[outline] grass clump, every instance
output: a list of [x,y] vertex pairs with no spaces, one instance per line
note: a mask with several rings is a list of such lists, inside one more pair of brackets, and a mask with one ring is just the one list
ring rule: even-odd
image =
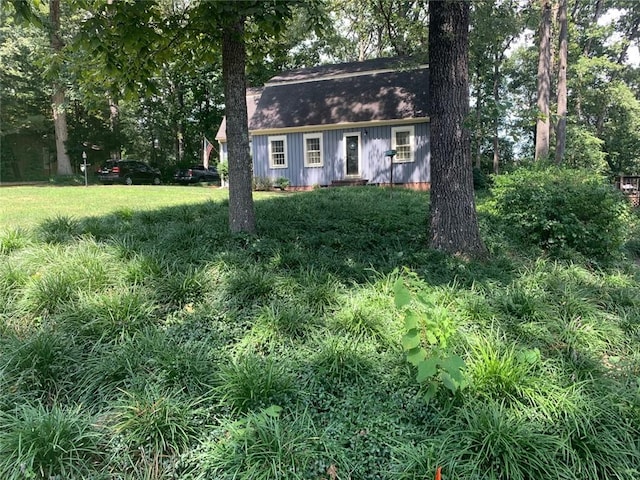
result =
[[[308,193],[256,194],[257,235],[229,235],[226,191],[140,186],[125,192],[117,186],[87,190],[55,187],[56,202],[69,208],[48,212],[34,201],[30,215],[9,188],[2,201],[23,220],[0,240],[0,478],[228,479],[398,480],[433,478],[439,467],[444,479],[637,479],[640,454],[640,271],[630,242],[625,250],[616,247],[621,230],[613,229],[613,238],[586,248],[592,230],[606,228],[600,220],[565,229],[564,221],[589,218],[593,211],[567,213],[564,207],[579,208],[549,179],[564,178],[553,171],[532,187],[542,198],[532,208],[544,216],[550,198],[560,201],[546,231],[529,217],[524,225],[543,239],[528,249],[529,238],[514,219],[503,221],[516,207],[497,216],[496,200],[517,202],[508,189],[478,196],[480,226],[492,257],[478,263],[428,250],[425,222],[429,196],[423,192],[373,188],[319,189]],[[606,192],[602,205],[610,222],[625,221],[625,214],[617,216]],[[79,204],[92,212],[89,218],[73,207]],[[614,256],[602,255],[608,247],[616,248]],[[405,280],[406,292],[395,287]]]
[[323,451],[319,436],[309,415],[303,413],[294,415],[283,413],[281,407],[271,406],[258,412],[252,413],[237,421],[224,425],[220,430],[216,438],[207,441],[191,462],[187,479],[198,479],[215,478],[224,479],[249,478],[258,480],[299,479],[315,478],[319,474],[324,473],[321,462]]
[[291,373],[286,370],[285,364],[270,357],[266,358],[253,354],[245,354],[221,367],[219,374],[217,391],[223,404],[227,405],[236,411],[243,412],[265,408],[271,404],[290,401],[296,391],[294,379]]
[[20,480],[26,478],[46,480],[54,478],[85,478],[92,473],[91,465],[101,461],[103,454],[100,447],[100,433],[92,422],[91,416],[78,407],[63,407],[55,406],[48,408],[37,402],[36,404],[24,404],[10,411],[0,411],[0,420],[3,426],[0,430],[0,477],[9,480]]
[[161,389],[153,385],[143,389],[124,392],[107,421],[108,427],[114,434],[112,446],[116,468],[154,478],[162,478],[173,470],[179,454],[187,450],[199,435],[197,416],[199,412],[199,399],[190,399],[179,392]]

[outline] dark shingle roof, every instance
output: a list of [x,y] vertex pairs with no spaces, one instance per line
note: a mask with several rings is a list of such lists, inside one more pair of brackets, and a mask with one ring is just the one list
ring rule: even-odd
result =
[[[257,105],[261,95],[263,88],[248,88],[246,93],[247,111],[248,119],[250,120],[256,110]],[[218,140],[226,140],[226,115],[222,121],[216,134],[215,139]]]
[[[383,58],[373,60],[315,67],[284,72],[272,78],[265,86],[260,95],[247,91],[247,99],[250,131],[313,126],[325,126],[337,124],[419,118],[428,117],[428,66],[406,58]],[[224,121],[218,132],[217,139],[225,139]],[[251,108],[255,100],[255,111]]]

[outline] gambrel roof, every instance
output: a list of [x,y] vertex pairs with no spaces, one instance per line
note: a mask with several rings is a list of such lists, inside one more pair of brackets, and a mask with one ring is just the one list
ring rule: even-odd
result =
[[[428,118],[428,66],[408,58],[384,58],[366,61],[329,65],[289,71],[276,76],[266,83],[259,97],[253,95],[250,102],[248,93],[249,129],[252,134],[290,128],[337,125],[365,122],[380,122],[396,120]],[[225,133],[222,124],[216,139],[224,139]],[[250,105],[257,100],[253,113]]]

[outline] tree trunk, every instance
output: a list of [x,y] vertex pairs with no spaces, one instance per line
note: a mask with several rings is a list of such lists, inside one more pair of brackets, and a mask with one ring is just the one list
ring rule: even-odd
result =
[[486,250],[480,237],[475,205],[471,157],[470,134],[464,124],[469,112],[468,71],[468,51],[469,3],[465,1],[433,1],[429,2],[430,14],[429,37],[430,72],[429,79],[431,131],[431,162],[430,247],[446,252],[471,257],[481,257],[486,255]]
[[551,66],[551,52],[550,43],[551,21],[551,0],[541,0],[542,12],[539,35],[539,57],[537,79],[537,97],[538,117],[536,125],[535,158],[536,161],[547,158],[549,153],[550,131],[549,104],[550,100]]
[[[66,148],[66,143],[68,139],[68,133],[65,106],[65,88],[61,82],[57,81],[53,84],[52,107],[52,111],[54,123],[57,159],[57,175],[64,176],[69,176],[73,174],[70,160]],[[54,56],[60,54],[63,48],[63,43],[60,37],[60,0],[51,0],[49,17],[51,25],[50,42],[50,46]]]
[[244,16],[224,27],[222,40],[223,76],[225,99],[226,121],[226,134],[228,142],[229,211],[229,226],[232,233],[244,232],[249,233],[255,233],[256,225],[252,191],[252,165],[250,156],[246,94],[246,78],[245,74],[246,56],[246,46],[244,42]]
[[500,92],[499,88],[500,84],[500,63],[502,62],[502,58],[498,57],[494,59],[493,86],[494,111],[493,128],[493,173],[497,175],[499,171],[500,156],[499,151],[499,111],[498,107],[500,100]]
[[112,133],[114,138],[117,142],[116,144],[112,144],[112,148],[110,152],[110,158],[113,160],[119,160],[121,159],[120,130],[119,103],[110,96],[108,97],[109,105],[109,118],[110,130]]
[[183,120],[185,111],[184,98],[184,93],[183,88],[180,82],[176,86],[176,98],[178,110],[179,113],[176,127],[177,129],[177,134],[176,138],[177,144],[177,159],[179,163],[183,163],[185,156],[185,142],[184,138],[185,134],[184,130],[184,124]]
[[561,164],[564,159],[566,140],[567,110],[567,75],[568,53],[567,3],[567,0],[560,0],[559,11],[559,21],[560,25],[559,40],[559,60],[558,83],[557,113],[558,119],[556,134],[556,145],[555,160],[556,164]]

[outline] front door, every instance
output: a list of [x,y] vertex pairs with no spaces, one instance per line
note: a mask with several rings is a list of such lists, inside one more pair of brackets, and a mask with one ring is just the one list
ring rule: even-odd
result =
[[345,134],[346,162],[346,176],[360,176],[360,133],[355,134]]

